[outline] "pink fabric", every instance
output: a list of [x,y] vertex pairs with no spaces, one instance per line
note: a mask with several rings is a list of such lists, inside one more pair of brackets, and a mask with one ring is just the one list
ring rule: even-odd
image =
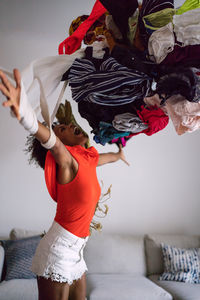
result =
[[[123,147],[127,146],[126,145],[126,141],[124,137],[122,137],[121,136],[120,141]],[[115,139],[114,139],[110,142],[114,143],[117,143],[119,140],[119,138]]]
[[154,94],[154,95],[150,97],[146,97],[144,98],[144,102],[149,106],[155,106],[160,107],[160,104],[161,100],[158,94]]
[[187,132],[192,132],[200,128],[200,102],[198,103],[191,102],[185,99],[182,95],[177,95],[170,97],[166,102],[165,107],[169,116],[172,121],[176,131],[178,135],[181,135]]
[[77,29],[73,34],[62,42],[60,43],[58,51],[59,53],[59,55],[64,54],[64,48],[65,50],[65,54],[71,54],[75,52],[80,46],[83,39],[85,35],[88,30],[96,20],[106,12],[106,10],[100,2],[101,1],[97,0],[94,5],[94,6],[90,15]]

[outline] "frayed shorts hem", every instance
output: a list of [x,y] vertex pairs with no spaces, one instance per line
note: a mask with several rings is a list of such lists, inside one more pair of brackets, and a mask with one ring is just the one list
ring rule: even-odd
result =
[[47,273],[37,275],[37,277],[38,279],[43,278],[49,280],[47,279],[51,279],[51,281],[53,281],[63,283],[68,283],[66,284],[71,285],[76,281],[80,280],[84,274],[88,269],[86,268],[80,272],[76,274],[74,274],[74,277],[69,279],[69,278],[66,277],[57,273],[51,273],[45,272]]

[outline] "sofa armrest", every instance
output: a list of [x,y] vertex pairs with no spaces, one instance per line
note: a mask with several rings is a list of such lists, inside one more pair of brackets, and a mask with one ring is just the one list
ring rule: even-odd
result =
[[5,253],[4,249],[0,244],[0,283],[1,281],[3,268],[4,262]]

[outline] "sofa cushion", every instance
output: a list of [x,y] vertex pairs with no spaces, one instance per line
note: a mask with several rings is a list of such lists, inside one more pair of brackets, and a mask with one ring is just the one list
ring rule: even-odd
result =
[[164,269],[163,256],[162,252],[161,243],[169,244],[170,245],[176,247],[188,249],[191,248],[199,248],[200,246],[200,237],[198,236],[182,235],[146,235],[144,239],[146,257],[147,273],[149,275],[159,274],[163,273]]
[[37,300],[38,298],[37,283],[36,279],[12,279],[14,280],[4,281],[0,283],[0,300]]
[[198,251],[199,250],[198,248],[186,249],[179,248],[168,245],[162,243],[162,249],[164,261],[164,273],[162,273],[159,279],[162,280],[175,281],[191,283],[195,284],[199,284],[200,282],[200,263]]
[[5,253],[4,249],[0,244],[0,282],[1,280],[2,274],[4,262]]
[[30,268],[32,263],[32,258],[35,252],[37,246],[41,238],[41,236],[35,236],[33,237],[27,238],[14,241],[9,240],[5,241],[1,241],[2,245],[3,246],[5,251],[5,255],[6,271],[5,280],[18,279],[22,278],[26,279],[33,278],[36,276],[31,272]]
[[199,300],[200,298],[200,284],[193,284],[181,282],[169,281],[160,281],[159,279],[159,275],[153,275],[148,277],[150,279],[158,285],[167,291],[172,295],[174,300]]
[[25,229],[18,228],[14,228],[10,231],[10,235],[9,235],[11,240],[14,240],[26,238],[38,235],[41,235],[42,233],[38,231],[34,231]]
[[143,238],[130,235],[108,234],[96,232],[97,233],[92,233],[92,235],[89,239],[85,249],[85,258],[89,273],[128,273],[142,275],[146,274],[144,247]]
[[124,274],[87,274],[87,293],[89,300],[129,300],[165,300],[169,299],[172,300],[172,296],[167,292],[163,289],[156,285],[144,276],[140,276]]

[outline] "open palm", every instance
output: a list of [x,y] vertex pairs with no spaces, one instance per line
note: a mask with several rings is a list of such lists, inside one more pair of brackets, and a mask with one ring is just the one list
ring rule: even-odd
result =
[[7,101],[5,101],[1,104],[5,107],[10,107],[17,119],[20,120],[19,107],[20,102],[21,86],[20,81],[21,83],[21,78],[19,70],[15,69],[13,70],[14,78],[16,83],[16,87],[13,85],[11,83],[6,76],[3,71],[0,70],[0,76],[2,83],[0,83],[0,90],[7,99]]

